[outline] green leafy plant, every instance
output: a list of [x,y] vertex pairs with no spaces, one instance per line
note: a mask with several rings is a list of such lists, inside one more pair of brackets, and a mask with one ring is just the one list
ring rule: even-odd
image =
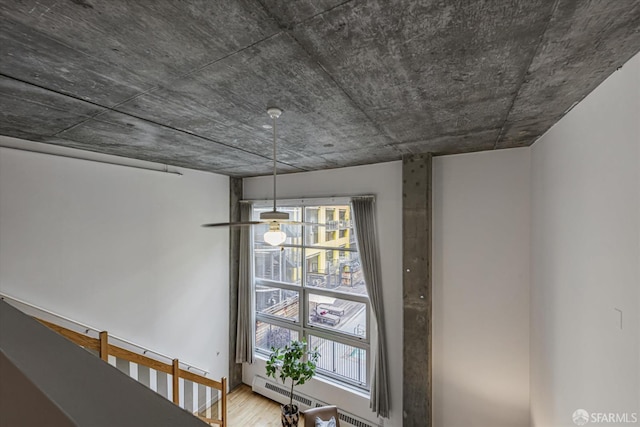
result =
[[272,352],[266,364],[266,370],[267,376],[275,379],[279,378],[286,385],[287,379],[291,379],[291,387],[289,408],[293,411],[293,390],[295,385],[301,385],[312,378],[316,371],[316,365],[320,354],[315,347],[313,350],[307,350],[307,343],[304,339],[300,341],[293,341],[281,348],[272,347]]

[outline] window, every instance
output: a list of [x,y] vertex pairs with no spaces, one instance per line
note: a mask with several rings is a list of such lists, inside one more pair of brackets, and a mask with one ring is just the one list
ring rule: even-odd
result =
[[335,231],[328,231],[326,232],[325,233],[325,242],[327,243],[331,243],[331,241],[336,240],[336,235]]
[[339,238],[341,239],[345,238],[348,239],[351,237],[349,231],[352,226],[349,216],[346,209],[340,209],[339,212],[338,229],[339,227]]
[[[307,216],[306,220],[311,223],[318,223],[319,215],[319,209],[312,208],[307,210]],[[318,227],[307,227],[310,234],[310,239],[308,240],[312,243],[318,243],[319,239],[318,232]]]
[[[281,247],[273,247],[262,241],[267,225],[254,226],[254,239],[253,254],[255,262],[254,277],[255,309],[255,345],[256,353],[268,355],[272,346],[280,347],[292,340],[305,338],[311,347],[317,347],[321,354],[318,366],[318,374],[342,383],[369,390],[369,363],[370,358],[369,323],[370,307],[351,224],[349,205],[292,205],[278,209],[289,213],[291,219],[308,223],[321,223],[323,226],[286,226],[287,239]],[[260,212],[271,210],[268,206],[255,205],[253,211],[254,218],[259,217]]]
[[330,223],[334,221],[335,219],[335,207],[327,207],[323,210],[325,210],[325,219],[326,223]]

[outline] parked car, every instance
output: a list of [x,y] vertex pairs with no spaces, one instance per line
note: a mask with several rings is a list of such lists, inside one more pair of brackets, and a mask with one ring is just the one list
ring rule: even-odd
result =
[[340,321],[340,317],[329,313],[327,310],[318,310],[316,313],[311,315],[311,321],[313,322],[327,324],[331,326],[337,325]]

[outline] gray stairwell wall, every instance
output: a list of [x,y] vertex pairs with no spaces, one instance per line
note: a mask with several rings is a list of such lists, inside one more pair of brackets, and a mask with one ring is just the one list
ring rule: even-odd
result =
[[[20,377],[15,368],[33,385],[27,395],[40,393],[48,398],[53,405],[48,406],[52,413],[51,421],[60,419],[60,424],[45,423],[44,425],[68,425],[102,427],[121,427],[151,425],[155,427],[172,426],[193,427],[206,425],[193,416],[98,358],[49,329],[5,302],[0,300],[0,350],[3,354],[2,372],[3,384],[9,373],[14,373],[13,377]],[[15,413],[24,409],[18,406],[7,407],[3,403],[0,419],[2,426],[9,420],[21,419],[26,423],[17,425],[30,425],[26,417]],[[54,406],[64,414],[56,413]],[[65,417],[70,423],[65,423]]]

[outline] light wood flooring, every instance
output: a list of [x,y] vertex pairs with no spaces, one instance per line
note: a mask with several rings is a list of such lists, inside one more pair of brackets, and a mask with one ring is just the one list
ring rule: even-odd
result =
[[[281,427],[280,414],[280,404],[253,392],[249,386],[243,384],[229,393],[227,398],[228,420],[228,427]],[[301,416],[299,427],[304,427],[304,421]]]

